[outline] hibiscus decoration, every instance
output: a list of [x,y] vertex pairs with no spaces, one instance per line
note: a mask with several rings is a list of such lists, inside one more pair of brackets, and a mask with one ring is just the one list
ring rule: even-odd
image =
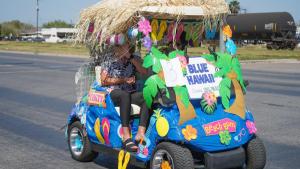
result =
[[145,48],[149,51],[150,51],[152,46],[152,42],[150,36],[145,36],[143,39],[143,44]]
[[257,131],[257,129],[254,122],[247,120],[246,123],[246,127],[247,127],[250,134],[255,134]]
[[197,137],[197,129],[193,128],[192,125],[187,125],[186,128],[182,129],[182,134],[183,134],[185,139],[189,141],[193,140],[191,139],[196,139]]
[[149,155],[149,151],[147,147],[145,147],[143,151],[143,155],[148,156]]
[[177,57],[179,60],[180,61],[182,70],[184,75],[188,74],[187,73],[187,68],[186,70],[187,64],[187,62],[186,57],[181,55],[177,55]]
[[232,31],[229,25],[227,25],[223,27],[223,34],[229,38],[232,38]]
[[220,131],[219,134],[220,138],[220,142],[225,145],[229,145],[231,140],[231,136],[228,130],[223,130],[225,131]]
[[217,98],[215,94],[210,92],[207,92],[203,94],[201,102],[201,106],[203,111],[207,114],[211,114],[215,111],[217,104]]
[[171,167],[168,161],[163,161],[161,165],[161,169],[171,169]]
[[216,103],[217,99],[216,95],[215,94],[210,92],[207,92],[203,94],[203,99],[206,100],[208,105],[211,106]]
[[152,31],[150,23],[147,19],[143,18],[138,22],[138,28],[139,32],[142,32],[145,36],[150,35],[148,34]]

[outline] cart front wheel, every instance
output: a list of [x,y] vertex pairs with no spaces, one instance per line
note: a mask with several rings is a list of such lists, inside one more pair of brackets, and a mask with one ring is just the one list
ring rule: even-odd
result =
[[188,149],[169,142],[163,142],[158,145],[155,150],[150,163],[150,168],[153,169],[169,168],[172,169],[194,169],[194,161],[191,153]]
[[265,167],[266,161],[266,151],[264,145],[262,141],[259,137],[255,136],[254,137],[249,143],[248,143],[246,148],[247,154],[246,169],[262,169]]

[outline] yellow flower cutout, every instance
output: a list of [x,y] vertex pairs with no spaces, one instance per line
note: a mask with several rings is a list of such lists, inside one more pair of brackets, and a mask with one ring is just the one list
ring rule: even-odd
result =
[[232,37],[232,31],[229,25],[227,25],[223,27],[223,31],[224,35],[225,35],[230,38]]
[[163,161],[161,165],[161,169],[171,169],[171,167],[168,161]]
[[193,140],[191,139],[196,139],[197,137],[197,129],[193,128],[192,125],[187,125],[186,128],[182,129],[182,134],[183,134],[185,139],[189,141]]

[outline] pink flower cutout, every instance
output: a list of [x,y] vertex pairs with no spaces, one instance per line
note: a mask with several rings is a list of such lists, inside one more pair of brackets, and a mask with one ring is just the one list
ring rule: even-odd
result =
[[203,94],[203,97],[206,101],[209,106],[212,106],[217,100],[217,99],[214,93],[211,93],[207,92]]
[[146,36],[152,31],[150,23],[147,19],[143,18],[138,22],[138,30],[144,34]]
[[187,64],[187,61],[185,57],[180,55],[177,55],[177,57],[181,63],[181,67],[184,68],[186,68]]
[[255,134],[257,131],[257,129],[254,122],[247,120],[246,123],[246,125],[250,134]]
[[149,155],[149,151],[147,147],[146,146],[143,150],[143,155],[148,156]]

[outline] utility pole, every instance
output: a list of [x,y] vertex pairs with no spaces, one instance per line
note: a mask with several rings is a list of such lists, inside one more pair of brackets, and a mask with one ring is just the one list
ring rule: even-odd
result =
[[36,6],[37,4],[36,9],[37,14],[36,17],[36,28],[37,32],[36,33],[36,37],[40,36],[38,35],[39,21],[39,0],[36,0]]

